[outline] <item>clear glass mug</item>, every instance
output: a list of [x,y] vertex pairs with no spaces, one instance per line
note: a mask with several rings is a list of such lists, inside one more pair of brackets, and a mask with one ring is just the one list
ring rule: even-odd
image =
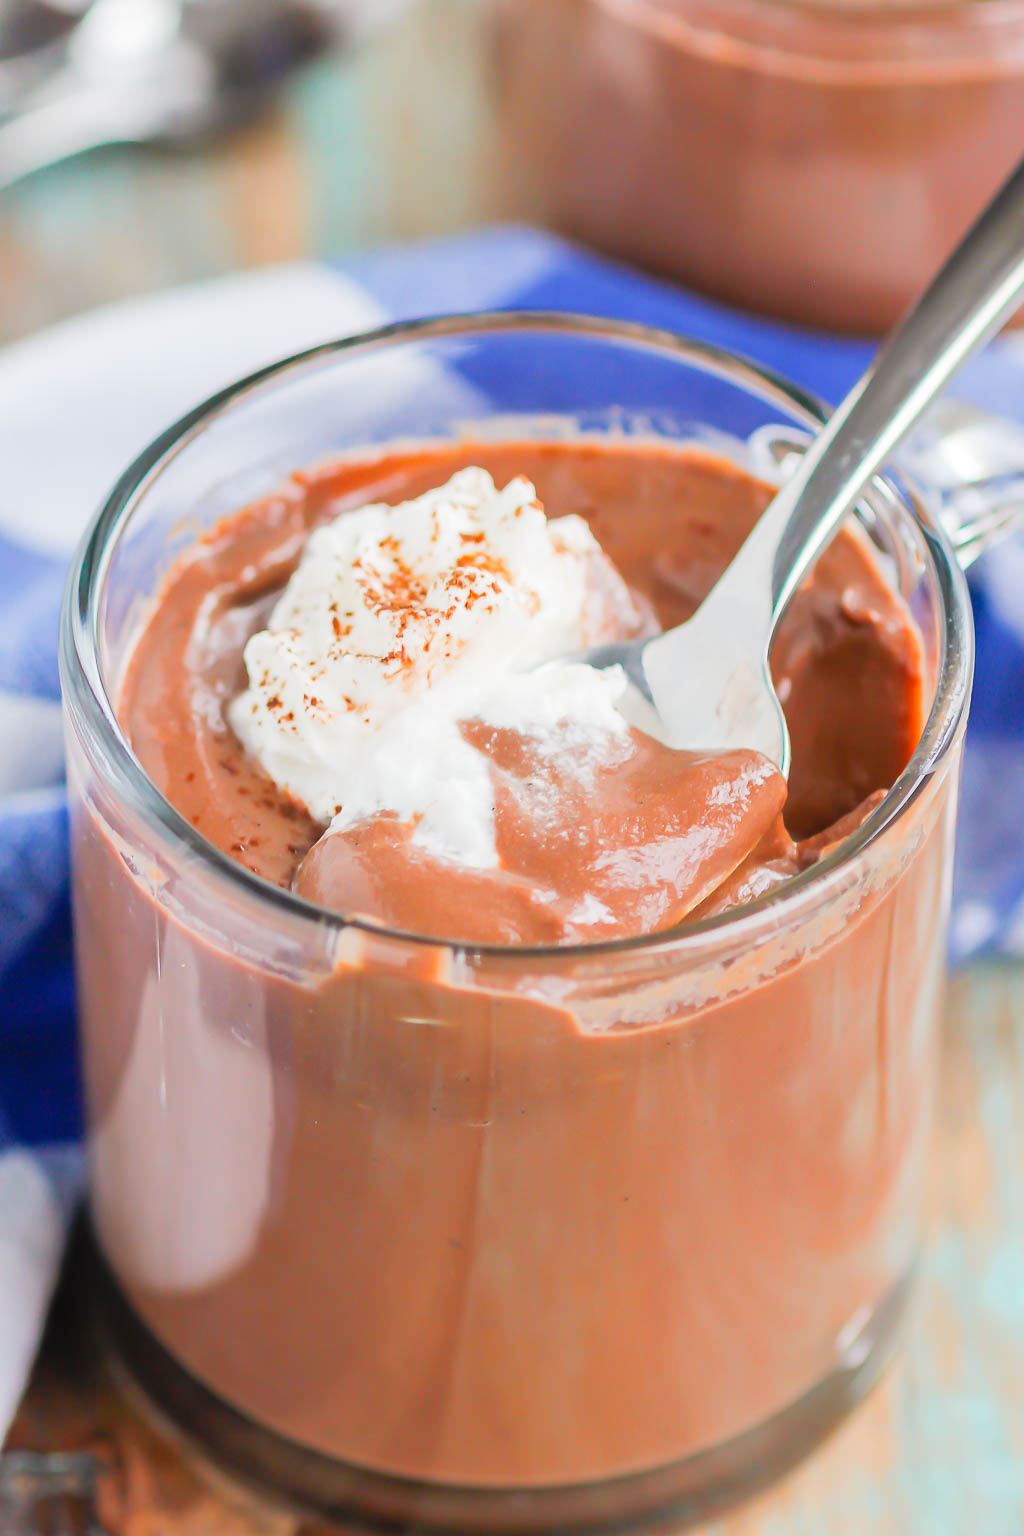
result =
[[343,920],[264,883],[205,843],[146,779],[119,727],[112,702],[141,612],[173,558],[201,529],[319,459],[405,440],[635,434],[707,446],[762,468],[822,419],[821,407],[798,389],[738,358],[659,331],[582,317],[503,315],[420,321],[315,349],[225,391],[169,431],[127,471],[85,540],[70,580],[62,631],[82,1048],[87,1096],[92,1218],[119,1348],[160,1407],[227,1465],[313,1509],[442,1530],[539,1530],[698,1516],[782,1469],[817,1440],[871,1384],[891,1351],[920,1238],[920,1194],[941,998],[958,768],[972,675],[972,623],[965,583],[946,532],[902,480],[878,480],[860,515],[885,568],[911,606],[925,640],[931,705],[924,736],[904,774],[855,835],[785,887],[741,910],[670,933],[576,949],[456,948]]
[[1024,153],[1024,2],[1018,0],[557,0],[494,0],[499,123],[511,205],[610,252],[678,277],[726,300],[804,323],[881,334],[895,324]]

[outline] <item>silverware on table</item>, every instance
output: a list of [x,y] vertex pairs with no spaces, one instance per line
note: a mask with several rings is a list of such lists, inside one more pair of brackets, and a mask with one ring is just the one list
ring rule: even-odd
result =
[[16,111],[34,88],[58,69],[63,61],[65,43],[89,0],[69,0],[59,4],[52,0],[0,0],[0,118]]
[[[39,58],[24,50],[8,59],[7,99],[15,108],[0,125],[0,190],[38,170],[100,146],[131,143],[188,144],[248,117],[293,71],[318,57],[351,34],[353,11],[352,0],[94,0],[41,47],[51,66],[39,75]],[[33,84],[19,93],[15,84],[18,70],[37,71]],[[17,0],[23,27],[30,25],[34,0]],[[0,58],[0,111],[4,111],[3,62]]]

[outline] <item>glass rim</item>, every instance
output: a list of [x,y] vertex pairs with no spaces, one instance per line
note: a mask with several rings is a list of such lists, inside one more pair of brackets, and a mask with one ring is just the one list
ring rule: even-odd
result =
[[627,22],[702,53],[713,53],[724,38],[736,52],[734,60],[785,77],[806,78],[810,68],[819,82],[860,80],[901,85],[908,78],[937,85],[950,78],[1003,76],[1019,69],[1020,55],[1016,45],[1004,59],[993,44],[1018,45],[1024,23],[1024,0],[881,0],[725,0],[713,6],[702,0],[594,0],[595,6]]
[[532,331],[630,345],[693,365],[782,407],[812,430],[828,419],[828,409],[820,399],[773,370],[731,350],[642,323],[548,310],[493,310],[403,320],[308,348],[261,368],[211,395],[156,437],[126,469],[87,527],[71,563],[60,614],[60,665],[65,706],[102,748],[105,769],[114,771],[115,785],[173,858],[184,851],[237,896],[255,903],[262,911],[313,925],[319,934],[355,930],[373,938],[466,957],[550,962],[699,946],[708,940],[733,936],[794,909],[805,895],[824,893],[832,878],[850,867],[915,802],[954,743],[965,720],[973,671],[973,626],[965,578],[944,528],[912,489],[882,473],[875,482],[918,527],[941,606],[941,641],[933,701],[919,742],[903,772],[862,824],[815,864],[741,907],[651,933],[568,945],[478,944],[405,931],[371,919],[332,912],[262,878],[207,841],[160,791],[139,762],[119,722],[100,669],[99,612],[105,581],[118,539],[164,469],[206,429],[239,403],[335,359],[383,351],[407,343]]
[[[841,27],[854,23],[875,24],[879,29],[912,31],[933,22],[953,21],[964,27],[980,21],[985,26],[1004,21],[1018,22],[1024,14],[1024,0],[894,0],[827,0],[726,0],[733,12],[749,15],[768,12],[805,16],[809,21]],[[678,11],[678,0],[598,0],[602,4],[617,10],[634,8],[639,12],[664,14]]]

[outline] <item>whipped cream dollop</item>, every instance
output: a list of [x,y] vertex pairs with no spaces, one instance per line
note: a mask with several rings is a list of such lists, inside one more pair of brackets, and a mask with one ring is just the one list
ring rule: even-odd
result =
[[385,812],[414,825],[413,839],[439,858],[482,869],[496,864],[493,792],[487,759],[463,737],[459,723],[477,719],[542,740],[553,732],[581,756],[629,729],[614,705],[626,686],[623,674],[558,660],[592,644],[642,630],[645,622],[625,584],[581,517],[547,518],[531,483],[520,476],[499,490],[486,470],[467,467],[438,489],[396,506],[373,504],[345,513],[310,534],[299,563],[271,612],[268,625],[250,638],[243,653],[250,686],[229,705],[230,726],[272,779],[333,833]]

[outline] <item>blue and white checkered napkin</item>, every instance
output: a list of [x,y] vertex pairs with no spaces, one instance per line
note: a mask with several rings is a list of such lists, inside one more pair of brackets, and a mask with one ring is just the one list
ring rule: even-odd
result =
[[[385,251],[339,267],[304,264],[252,273],[109,309],[65,324],[0,354],[0,930],[0,1440],[5,1431],[30,1366],[80,1183],[78,1092],[75,1067],[56,644],[57,616],[67,561],[85,523],[122,468],[157,432],[212,390],[274,358],[333,336],[413,314],[492,307],[572,309],[653,323],[746,352],[830,399],[839,399],[869,360],[866,343],[815,336],[743,316],[604,263],[532,231],[496,230],[426,246]],[[1024,543],[1013,543],[978,569],[973,580],[979,633],[978,680],[967,757],[953,936],[954,959],[981,952],[1024,953],[1024,852],[1018,832],[1024,796]],[[976,404],[1024,418],[1024,347],[1015,342],[995,345],[964,377],[959,393]]]

